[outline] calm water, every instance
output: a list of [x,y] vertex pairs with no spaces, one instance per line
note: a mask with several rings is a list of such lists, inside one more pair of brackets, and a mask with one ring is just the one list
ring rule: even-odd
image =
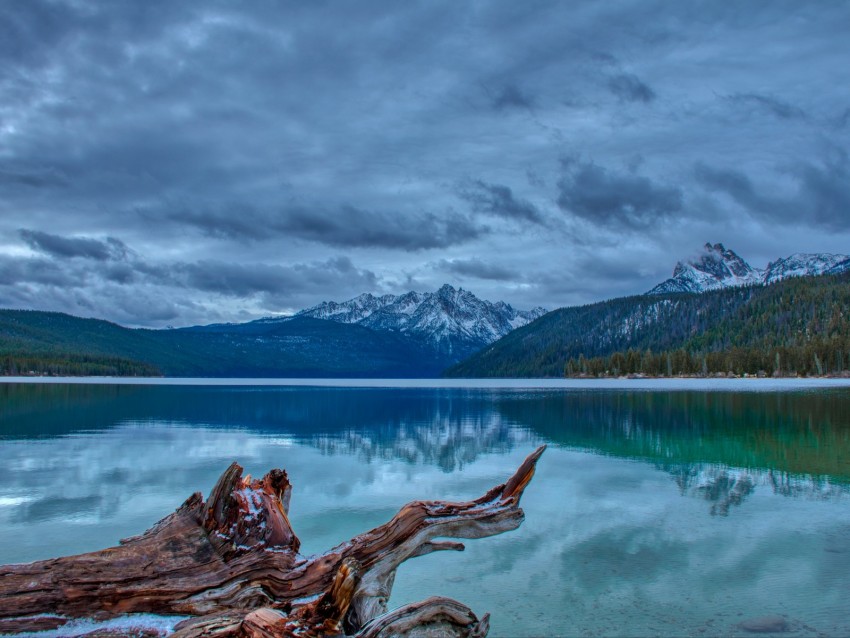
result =
[[64,385],[0,384],[0,563],[27,561],[102,548],[147,528],[198,489],[206,493],[231,460],[238,460],[252,475],[286,467],[294,485],[290,516],[305,553],[319,552],[389,519],[405,501],[425,498],[470,499],[504,480],[539,443],[550,443],[523,501],[527,520],[518,531],[467,543],[466,553],[439,553],[407,562],[398,572],[392,606],[438,594],[458,598],[480,613],[491,611],[491,636],[588,635],[741,635],[740,622],[762,616],[783,615],[793,636],[850,635],[850,388],[755,392],[567,388],[563,389]]

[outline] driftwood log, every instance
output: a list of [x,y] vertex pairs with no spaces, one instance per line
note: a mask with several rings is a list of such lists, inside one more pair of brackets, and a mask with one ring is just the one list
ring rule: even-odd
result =
[[141,535],[122,540],[120,546],[82,555],[0,567],[0,633],[60,628],[74,619],[106,620],[123,617],[123,630],[106,623],[86,635],[102,637],[123,635],[158,636],[163,630],[145,625],[144,614],[190,617],[175,624],[173,635],[181,638],[200,637],[355,636],[362,638],[417,635],[485,636],[488,629],[488,614],[479,619],[468,607],[452,599],[435,597],[388,612],[387,607],[397,567],[408,559],[440,550],[464,550],[463,544],[446,538],[481,538],[516,529],[525,518],[519,501],[545,445],[531,454],[508,480],[475,500],[466,502],[418,501],[404,506],[388,523],[360,535],[320,555],[305,557],[299,554],[299,542],[288,520],[291,486],[285,471],[273,470],[257,481],[242,475],[242,468],[234,463],[223,473],[206,501],[196,492],[178,509]]

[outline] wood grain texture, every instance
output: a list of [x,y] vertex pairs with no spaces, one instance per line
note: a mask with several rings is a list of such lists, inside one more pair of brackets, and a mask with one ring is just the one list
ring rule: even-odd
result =
[[[483,538],[516,529],[525,518],[519,504],[545,446],[532,453],[509,479],[477,499],[465,502],[417,501],[404,506],[390,521],[320,555],[305,557],[299,554],[300,543],[288,519],[291,486],[285,471],[273,470],[257,481],[242,475],[242,468],[234,462],[221,476],[206,501],[196,492],[174,512],[140,535],[122,541],[119,546],[91,553],[25,564],[0,567],[0,632],[21,632],[57,627],[75,618],[104,620],[135,613],[191,616],[175,626],[174,636],[182,638],[208,637],[347,636],[375,637],[419,635],[484,636],[488,630],[487,616],[479,620],[469,608],[451,599],[433,598],[388,612],[387,608],[397,568],[406,560],[436,551],[462,551],[463,543],[449,540]],[[91,636],[119,635],[106,628],[95,631]]]

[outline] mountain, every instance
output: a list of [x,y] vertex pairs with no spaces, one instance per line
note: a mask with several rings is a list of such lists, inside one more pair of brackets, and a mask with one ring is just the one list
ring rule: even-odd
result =
[[0,310],[0,374],[37,372],[51,374],[114,374],[219,377],[402,377],[436,376],[449,362],[429,348],[396,334],[380,332],[365,327],[297,316],[286,321],[227,324],[168,330],[129,329],[106,321],[75,317],[61,313],[17,310]]
[[701,254],[697,258],[676,264],[671,278],[653,288],[647,294],[660,294],[690,292],[704,292],[729,287],[757,284],[763,283],[763,272],[753,268],[732,250],[728,250],[720,243],[713,245],[706,243]]
[[[107,374],[227,377],[431,377],[443,372],[449,376],[560,376],[565,372],[659,370],[691,372],[701,364],[701,369],[770,370],[775,356],[783,358],[783,371],[840,370],[850,369],[850,256],[800,253],[770,263],[764,271],[755,269],[721,244],[707,245],[699,258],[677,264],[674,277],[646,294],[546,313],[542,308],[520,312],[504,302],[487,302],[464,290],[445,285],[435,292],[377,296],[364,294],[342,303],[326,302],[287,317],[275,317],[239,324],[217,324],[165,330],[129,329],[104,321],[48,312],[0,310],[0,373]],[[735,352],[735,363],[729,363],[718,354]]]
[[789,277],[808,276],[814,276],[827,273],[832,274],[837,274],[846,270],[850,269],[850,258],[846,255],[838,255],[826,253],[817,253],[813,254],[803,253],[796,253],[786,258],[782,258],[768,264],[764,272],[763,283],[770,284]]
[[193,347],[219,353],[224,368],[214,376],[308,377],[429,377],[437,375],[449,362],[428,347],[395,334],[377,331],[364,326],[347,324],[304,316],[294,316],[275,320],[261,320],[239,324],[217,324],[179,329],[170,331],[191,340]]
[[216,324],[164,330],[130,329],[106,321],[75,317],[60,313],[0,309],[0,373],[147,375],[223,377],[435,377],[452,364],[546,312],[541,309],[520,312],[503,302],[482,301],[469,292],[446,285],[433,293],[410,293],[377,297],[365,294],[343,303],[326,302],[290,317],[267,318],[245,323]]
[[388,295],[377,297],[370,294],[364,294],[342,303],[325,302],[297,313],[296,317],[307,317],[363,326],[376,331],[401,335],[432,348],[451,363],[458,361],[502,337],[514,329],[542,316],[546,311],[540,307],[527,311],[517,310],[505,302],[494,303],[480,299],[470,292],[446,284],[434,293],[409,292],[398,296]]
[[[738,372],[774,371],[778,355],[782,373],[818,374],[825,371],[850,369],[850,289],[850,270],[834,275],[786,278],[768,286],[743,286],[722,288],[701,293],[646,294],[556,310],[515,331],[443,373],[454,377],[562,376],[572,360],[582,369],[581,360],[597,359],[602,373],[613,368],[604,366],[616,352],[631,360],[614,364],[614,368],[640,371],[640,361],[651,353],[672,353],[674,372],[697,373],[705,366]],[[654,373],[667,374],[667,362],[662,360],[663,369]]]
[[653,295],[694,292],[698,293],[725,288],[752,285],[770,284],[790,277],[815,276],[827,273],[836,274],[850,269],[850,256],[825,253],[806,254],[798,253],[769,263],[764,270],[753,267],[733,251],[719,243],[712,245],[706,242],[700,255],[688,261],[679,261],[674,268],[673,276],[650,290],[647,294]]

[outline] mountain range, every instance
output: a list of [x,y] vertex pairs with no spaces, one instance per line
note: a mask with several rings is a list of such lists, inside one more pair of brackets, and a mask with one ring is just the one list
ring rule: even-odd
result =
[[445,285],[433,293],[410,292],[399,296],[361,295],[344,303],[326,302],[287,317],[270,317],[246,323],[226,323],[165,330],[131,329],[98,319],[84,319],[60,313],[0,309],[0,373],[142,374],[163,374],[167,376],[270,377],[432,377],[518,327],[546,313],[542,308],[519,312],[506,303],[483,301],[470,292]]
[[728,285],[698,293],[676,292],[646,294],[556,310],[515,331],[444,372],[447,377],[535,377],[637,374],[662,375],[711,373],[801,375],[849,372],[850,364],[850,270],[844,269],[835,274],[816,276],[788,276],[769,285]]
[[[578,357],[605,357],[628,349],[721,351],[728,348],[801,343],[799,334],[822,336],[828,326],[842,325],[845,308],[834,299],[845,299],[850,260],[846,255],[798,253],[769,263],[765,269],[754,268],[723,244],[706,244],[699,255],[676,264],[672,277],[645,294],[548,312],[541,308],[518,310],[506,303],[481,300],[469,291],[446,285],[433,292],[409,292],[399,295],[363,294],[344,302],[326,301],[290,316],[269,317],[246,323],[217,324],[165,330],[130,329],[96,319],[83,319],[58,313],[0,309],[0,374],[19,372],[66,374],[163,374],[167,376],[348,377],[431,377],[444,373],[460,376],[561,376],[566,361]],[[815,295],[803,317],[797,304],[806,295]],[[776,297],[777,290],[794,294]],[[828,288],[832,301],[823,301]]]
[[706,243],[698,256],[686,261],[679,261],[675,266],[672,277],[652,288],[647,294],[654,295],[683,292],[699,293],[731,287],[770,284],[790,277],[811,276],[826,274],[835,274],[850,270],[850,256],[846,255],[825,253],[796,253],[769,263],[765,269],[754,268],[732,250],[726,248],[720,243],[714,244]]
[[381,332],[397,333],[424,342],[449,359],[460,360],[502,337],[517,327],[523,326],[546,313],[545,309],[538,307],[527,311],[517,310],[503,301],[493,303],[480,299],[470,292],[446,284],[434,293],[409,292],[398,296],[388,295],[377,297],[367,293],[342,303],[325,302],[297,313],[295,317],[309,317],[362,326]]

